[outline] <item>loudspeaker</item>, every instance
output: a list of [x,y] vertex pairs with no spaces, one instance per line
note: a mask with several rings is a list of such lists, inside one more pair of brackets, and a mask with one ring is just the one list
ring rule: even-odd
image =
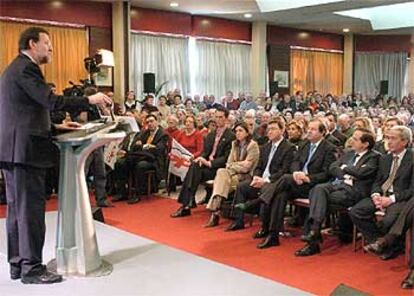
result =
[[100,222],[105,223],[104,218],[104,216],[101,208],[99,207],[92,207],[92,209],[93,219]]
[[270,88],[269,86],[270,92],[270,97],[272,97],[275,93],[279,92],[278,81],[271,81],[270,84]]
[[144,73],[143,76],[143,82],[144,88],[143,92],[148,94],[149,93],[155,93],[155,74],[153,73]]
[[380,93],[381,95],[385,95],[388,94],[388,80],[383,80],[381,81],[380,82]]

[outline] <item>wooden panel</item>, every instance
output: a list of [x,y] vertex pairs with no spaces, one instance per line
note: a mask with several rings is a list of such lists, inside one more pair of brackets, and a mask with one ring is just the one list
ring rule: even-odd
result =
[[405,52],[410,53],[412,45],[410,40],[411,36],[409,35],[357,35],[356,38],[356,51],[364,51],[387,52]]
[[[269,81],[273,81],[274,72],[275,70],[286,71],[290,71],[290,47],[286,45],[269,45],[267,49],[268,61],[269,77]],[[279,94],[290,94],[290,87],[286,88],[279,88]]]
[[250,22],[245,22],[216,18],[200,16],[193,16],[192,29],[192,35],[197,36],[228,39],[235,40],[251,41],[251,35],[252,27]]

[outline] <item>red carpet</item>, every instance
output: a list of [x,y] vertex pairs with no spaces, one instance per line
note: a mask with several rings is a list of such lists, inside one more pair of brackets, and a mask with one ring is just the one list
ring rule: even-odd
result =
[[[179,219],[171,219],[168,215],[177,208],[177,203],[173,200],[152,197],[134,205],[128,205],[124,202],[115,203],[115,208],[104,209],[106,223],[127,231],[182,250],[261,276],[319,295],[329,295],[339,283],[376,295],[414,295],[413,291],[405,291],[399,288],[400,283],[408,271],[403,256],[391,261],[385,262],[373,256],[360,252],[354,253],[351,245],[340,245],[333,237],[324,242],[322,253],[313,257],[303,258],[297,258],[292,254],[303,245],[298,238],[282,238],[280,247],[263,250],[256,249],[257,242],[250,237],[258,227],[258,221],[250,228],[232,233],[224,232],[229,222],[223,219],[218,227],[211,229],[206,229],[202,227],[209,217],[208,213],[200,206],[194,211],[192,216]],[[56,200],[50,200],[48,204],[48,210],[56,209]],[[5,215],[5,207],[0,205],[0,217]]]

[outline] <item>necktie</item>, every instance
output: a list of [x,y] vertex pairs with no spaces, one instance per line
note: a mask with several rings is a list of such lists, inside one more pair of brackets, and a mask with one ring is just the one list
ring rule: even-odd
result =
[[382,184],[381,188],[383,192],[385,195],[392,185],[395,178],[396,173],[398,169],[398,162],[399,158],[398,156],[394,156],[391,168],[391,171],[387,180]]
[[316,144],[311,143],[309,152],[307,160],[305,163],[303,167],[303,172],[307,174],[308,174],[308,166],[313,155],[316,149]]
[[264,179],[266,179],[270,177],[270,165],[273,158],[275,151],[276,153],[277,146],[274,144],[273,144],[270,152],[266,166],[262,177]]
[[151,133],[147,140],[146,144],[152,144],[152,142],[154,138],[154,134],[152,133]]
[[350,160],[347,164],[348,165],[356,165],[356,162],[360,155],[359,154],[355,154]]

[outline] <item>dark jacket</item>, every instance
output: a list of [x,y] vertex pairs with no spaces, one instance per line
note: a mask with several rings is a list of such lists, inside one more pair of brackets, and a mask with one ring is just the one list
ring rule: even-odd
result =
[[[377,152],[373,150],[370,150],[363,155],[358,161],[355,165],[349,163],[355,159],[355,151],[350,151],[346,152],[340,159],[331,164],[330,169],[330,174],[334,177],[343,180],[345,173],[353,177],[353,185],[352,187],[358,198],[361,199],[366,197],[370,194],[372,185],[375,179],[378,168],[379,159],[381,155]],[[344,169],[340,169],[343,164],[347,165]]]
[[[228,128],[226,128],[222,135],[220,139],[213,159],[211,168],[216,169],[225,167],[227,160],[231,150],[232,142],[235,138],[234,133]],[[212,131],[205,136],[204,142],[204,146],[203,151],[201,156],[207,160],[209,160],[209,157],[213,150],[216,135],[216,131]]]
[[[289,169],[294,157],[294,154],[296,150],[295,146],[285,139],[283,139],[273,156],[269,169],[270,175],[270,181],[273,182],[277,181],[281,176],[289,172]],[[254,173],[255,177],[256,176],[262,177],[266,167],[271,150],[272,143],[270,142],[261,147],[259,161]]]
[[[408,200],[413,196],[414,192],[414,164],[413,151],[408,148],[397,170],[395,178],[393,182],[393,193],[395,194],[396,202],[404,201]],[[388,178],[391,170],[393,156],[390,152],[390,154],[382,155],[379,161],[379,167],[376,179],[374,183],[372,188],[371,193],[379,193],[382,195],[386,194],[382,191],[381,187]]]
[[[322,183],[329,181],[330,177],[329,170],[330,165],[336,160],[335,156],[336,148],[333,144],[329,143],[326,139],[323,139],[317,148],[312,157],[308,165],[308,175],[310,179],[310,185],[311,187],[317,184]],[[307,160],[310,149],[310,143],[308,140],[307,143],[301,147],[299,149],[291,166],[291,172],[302,171],[305,164]]]
[[49,157],[56,151],[51,139],[52,128],[51,130],[50,110],[63,110],[72,111],[78,109],[87,110],[88,106],[88,99],[84,97],[68,97],[55,95],[51,92],[51,88],[46,82],[38,65],[32,62],[27,56],[20,54],[6,69],[0,78],[0,166],[16,164],[20,164],[43,168],[53,166],[53,157]]

